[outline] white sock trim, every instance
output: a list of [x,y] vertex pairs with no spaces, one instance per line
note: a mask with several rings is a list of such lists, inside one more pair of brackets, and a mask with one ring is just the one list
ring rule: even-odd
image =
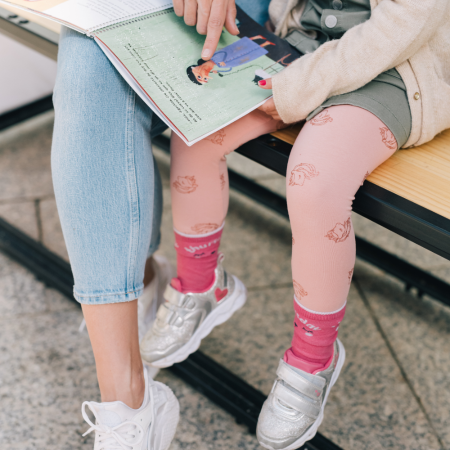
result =
[[295,295],[294,294],[294,298],[296,302],[301,308],[310,313],[320,315],[330,315],[335,314],[343,310],[345,307],[347,303],[347,300],[343,305],[343,306],[336,310],[331,312],[320,312],[314,311],[302,305]]
[[181,236],[189,238],[201,238],[210,236],[222,230],[223,230],[225,224],[225,220],[220,227],[208,233],[202,234],[189,234],[183,233],[179,231],[174,227],[173,229],[175,233]]

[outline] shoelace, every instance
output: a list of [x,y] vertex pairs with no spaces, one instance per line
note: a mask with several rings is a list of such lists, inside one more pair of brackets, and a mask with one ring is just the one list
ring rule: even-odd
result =
[[[82,415],[84,419],[90,427],[83,435],[83,437],[92,432],[93,431],[102,435],[102,436],[99,440],[100,446],[100,450],[131,450],[136,445],[140,444],[144,437],[144,430],[139,424],[129,421],[125,421],[114,427],[110,427],[106,425],[96,423],[95,425],[89,418],[86,412],[86,407],[87,405],[98,422],[97,416],[94,410],[91,406],[90,402],[84,402],[82,405]],[[152,431],[154,421],[152,417],[151,429],[150,432]]]

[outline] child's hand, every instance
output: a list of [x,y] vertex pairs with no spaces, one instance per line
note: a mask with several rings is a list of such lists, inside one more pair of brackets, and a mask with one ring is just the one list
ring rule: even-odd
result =
[[233,35],[239,34],[239,30],[235,23],[236,15],[236,11],[235,0],[173,0],[175,14],[180,17],[183,16],[186,24],[192,26],[196,26],[198,34],[206,35],[206,38],[201,55],[203,60],[209,60],[213,55],[216,50],[224,26],[229,33]]
[[[273,119],[281,121],[281,117],[279,115],[277,110],[276,109],[275,104],[273,98],[268,99],[263,105],[261,105],[258,109],[262,111],[266,114],[272,117]],[[265,79],[267,80],[263,80],[259,81],[258,85],[263,89],[272,89],[272,80],[270,79]]]

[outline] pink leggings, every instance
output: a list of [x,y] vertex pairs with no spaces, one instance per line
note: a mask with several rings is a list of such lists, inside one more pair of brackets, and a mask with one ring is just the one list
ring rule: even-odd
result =
[[[345,105],[328,108],[305,124],[294,145],[289,160],[286,179],[288,208],[292,231],[292,277],[296,297],[302,306],[317,312],[329,312],[338,310],[345,304],[352,276],[355,259],[355,241],[351,218],[352,203],[356,192],[368,175],[395,152],[397,144],[389,129],[373,114],[361,108]],[[275,130],[279,124],[263,113],[255,111],[191,147],[187,147],[176,135],[172,135],[171,151],[172,155],[171,180],[174,227],[182,233],[194,235],[208,233],[220,227],[227,213],[229,192],[226,156],[247,141]]]

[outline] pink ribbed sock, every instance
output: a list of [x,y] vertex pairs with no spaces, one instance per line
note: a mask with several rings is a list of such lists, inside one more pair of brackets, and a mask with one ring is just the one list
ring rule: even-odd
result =
[[172,280],[172,286],[176,289],[184,293],[191,292],[199,293],[204,292],[210,288],[214,281],[214,272],[217,266],[218,253],[223,226],[213,232],[200,235],[188,235],[175,231],[175,246],[177,253],[177,279]]
[[337,338],[339,325],[345,314],[345,303],[339,310],[329,313],[319,313],[303,308],[294,296],[295,321],[294,319],[294,336],[292,342],[292,347],[285,352],[284,361],[293,366],[309,373],[313,373],[325,369],[329,364],[332,359],[334,342]]

